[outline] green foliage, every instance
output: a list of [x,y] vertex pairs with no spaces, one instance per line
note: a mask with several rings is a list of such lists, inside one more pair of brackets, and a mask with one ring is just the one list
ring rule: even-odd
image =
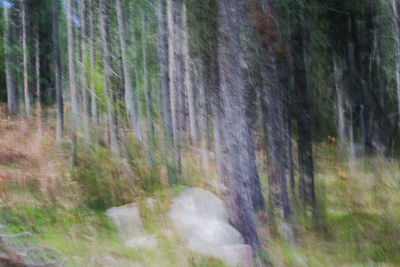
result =
[[127,195],[134,195],[133,189],[128,185],[121,169],[115,164],[109,151],[105,148],[98,146],[79,148],[78,159],[78,164],[72,172],[72,179],[78,183],[82,191],[82,199],[88,207],[97,210],[104,210],[112,206],[124,204],[127,200]]

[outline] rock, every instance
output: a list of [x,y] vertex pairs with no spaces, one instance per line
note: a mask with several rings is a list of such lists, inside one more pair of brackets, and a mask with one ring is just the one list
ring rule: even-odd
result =
[[175,232],[187,248],[202,255],[214,257],[220,259],[226,264],[232,266],[252,266],[252,254],[250,246],[244,244],[243,236],[234,227],[229,224],[227,213],[224,203],[216,196],[211,192],[198,188],[187,188],[178,196],[173,199],[173,203],[170,208],[169,215],[174,227]]
[[157,246],[157,240],[155,236],[147,234],[143,226],[139,211],[139,205],[136,203],[132,203],[123,206],[110,208],[106,211],[106,215],[113,220],[117,228],[118,232],[120,236],[124,241],[126,246],[133,248],[143,247],[148,248],[152,248]]
[[292,228],[292,226],[288,223],[284,222],[281,224],[280,231],[282,236],[286,242],[292,244],[290,245],[294,245],[294,234]]
[[93,256],[91,259],[90,265],[88,266],[105,267],[140,267],[143,266],[139,263],[131,261],[127,259],[121,258],[116,258],[112,256]]

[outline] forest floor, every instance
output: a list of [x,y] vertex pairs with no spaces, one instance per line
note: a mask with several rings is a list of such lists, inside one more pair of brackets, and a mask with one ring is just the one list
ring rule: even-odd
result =
[[[109,266],[111,261],[120,266],[224,266],[221,262],[192,253],[183,247],[176,237],[164,234],[168,220],[166,215],[171,200],[180,190],[178,186],[170,188],[165,181],[165,170],[157,164],[155,168],[147,164],[145,154],[135,145],[129,146],[132,156],[126,163],[130,166],[130,172],[118,164],[113,163],[107,149],[97,146],[86,145],[78,148],[78,166],[70,169],[70,144],[66,142],[56,145],[54,137],[54,126],[51,122],[44,125],[39,133],[36,129],[38,124],[32,119],[10,119],[0,114],[0,223],[7,234],[29,233],[29,246],[34,247],[50,248],[56,252],[59,261],[68,266]],[[320,227],[316,227],[310,215],[304,216],[295,198],[291,199],[293,214],[290,224],[293,230],[293,238],[287,239],[280,229],[282,221],[269,218],[269,231],[260,228],[261,238],[268,248],[265,254],[274,266],[354,266],[373,265],[398,266],[400,262],[400,170],[398,161],[381,157],[367,157],[349,162],[345,153],[341,153],[338,146],[321,143],[315,145],[316,187]],[[159,242],[157,249],[132,249],[125,247],[117,234],[116,228],[103,211],[108,207],[131,202],[139,203],[144,226],[147,232],[157,235]],[[196,186],[215,191],[214,167],[206,171],[201,166],[201,157],[194,149],[186,148],[183,158],[183,185]],[[262,186],[267,200],[267,187],[265,171],[260,170]],[[155,211],[151,211],[145,204],[148,197],[155,199]],[[133,180],[134,185],[130,185],[129,179]]]

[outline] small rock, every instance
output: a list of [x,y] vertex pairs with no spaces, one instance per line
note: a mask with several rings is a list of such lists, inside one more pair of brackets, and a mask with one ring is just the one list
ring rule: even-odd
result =
[[155,236],[147,234],[143,226],[139,211],[139,205],[136,203],[132,203],[123,206],[110,208],[106,211],[106,215],[113,220],[118,230],[119,234],[124,241],[126,246],[133,248],[144,247],[151,248],[157,246],[157,240]]

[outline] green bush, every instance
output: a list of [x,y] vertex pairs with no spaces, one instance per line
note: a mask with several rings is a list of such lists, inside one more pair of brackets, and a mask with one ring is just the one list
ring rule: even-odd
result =
[[123,174],[121,170],[112,159],[109,151],[106,149],[99,146],[88,148],[80,149],[78,153],[78,163],[72,172],[72,179],[79,184],[82,191],[81,198],[88,207],[95,210],[104,210],[112,206],[124,204],[129,196],[133,194],[132,190]]

